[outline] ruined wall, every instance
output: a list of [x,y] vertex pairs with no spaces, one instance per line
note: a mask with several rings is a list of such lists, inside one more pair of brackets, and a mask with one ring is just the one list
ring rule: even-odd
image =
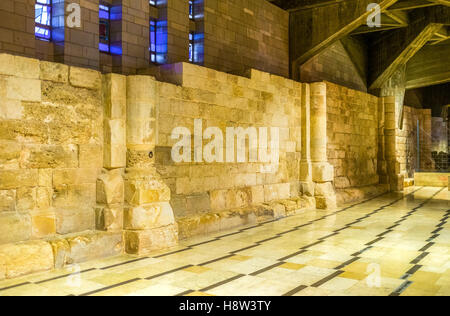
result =
[[0,244],[46,237],[56,234],[65,234],[94,229],[94,209],[96,201],[96,179],[102,167],[103,131],[103,114],[100,85],[100,73],[83,69],[2,54],[0,60],[0,190],[1,199],[0,210]]
[[[177,73],[181,75],[182,86],[159,82],[158,129],[159,133],[156,156],[158,169],[173,193],[171,201],[176,217],[183,217],[242,207],[298,195],[298,165],[300,146],[300,111],[302,84],[284,78],[253,70],[249,78],[236,76],[189,64],[177,64]],[[219,127],[223,133],[225,141],[226,127],[278,127],[280,132],[280,164],[275,172],[264,172],[263,168],[271,165],[260,163],[174,163],[170,158],[172,145],[177,141],[171,139],[172,130],[176,127],[187,127],[193,134],[195,118],[203,119],[203,129],[210,127]]]
[[[335,188],[358,187],[377,184],[378,113],[384,113],[377,104],[378,98],[326,82],[305,84],[255,70],[250,70],[246,76],[238,76],[187,63],[161,66],[160,80],[150,76],[102,75],[96,71],[9,55],[0,54],[0,279],[122,253],[145,255],[159,249],[174,246],[180,238],[278,218],[314,208],[334,208],[336,204]],[[237,150],[236,138],[231,146],[227,139],[226,127],[268,128],[268,136],[257,135],[257,144],[253,146],[245,139],[245,158],[243,162],[196,161],[194,119],[201,120],[200,135],[209,127],[217,127],[224,140],[223,148],[225,159],[227,148]],[[279,164],[248,160],[250,151],[265,148],[274,137],[270,128],[277,128],[279,132]],[[171,138],[175,127],[187,128],[191,162],[174,162],[171,154],[174,144],[179,140]],[[205,149],[210,140],[204,139],[199,141]]]
[[367,185],[378,184],[379,180],[377,173],[378,137],[378,98],[372,95],[343,87],[331,83],[327,83],[327,134],[328,140],[327,153],[329,161],[334,167],[335,173],[334,184],[337,189],[341,189],[349,187],[358,187]]

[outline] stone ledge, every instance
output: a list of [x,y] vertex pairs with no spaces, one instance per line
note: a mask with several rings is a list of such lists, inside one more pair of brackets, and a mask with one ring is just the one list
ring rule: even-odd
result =
[[336,194],[337,202],[338,206],[348,203],[356,202],[379,195],[385,193],[389,191],[389,184],[379,184],[377,185],[371,185],[362,187],[358,187],[342,189],[337,189]]
[[215,213],[210,213],[192,217],[188,217],[177,219],[179,234],[179,239],[185,239],[194,236],[222,231],[245,225],[250,225],[259,223],[273,219],[277,219],[297,214],[315,208],[315,199],[312,197],[302,196],[302,197],[283,200],[278,200],[271,202],[248,207],[223,211]]
[[13,278],[37,272],[46,271],[62,268],[69,264],[79,263],[95,259],[113,256],[123,253],[123,236],[122,232],[116,233],[112,233],[92,231],[55,237],[47,240],[37,240],[0,245],[0,280]]

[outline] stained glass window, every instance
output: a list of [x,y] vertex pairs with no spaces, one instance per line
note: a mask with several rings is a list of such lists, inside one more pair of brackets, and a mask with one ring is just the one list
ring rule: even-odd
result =
[[109,53],[110,51],[110,7],[105,5],[99,5],[99,50],[103,52]]
[[157,0],[149,0],[149,4],[152,6],[156,6],[157,4]]
[[189,18],[193,20],[195,18],[194,13],[194,0],[189,0]]
[[157,37],[157,24],[156,20],[150,20],[150,26],[149,24],[150,30],[150,45],[149,49],[150,53],[150,59],[152,63],[156,63],[156,55],[157,51],[156,47],[157,45],[156,41]]
[[51,40],[51,22],[52,4],[52,0],[36,0],[35,7],[35,34],[36,38],[49,41]]
[[194,62],[194,53],[195,45],[194,38],[194,34],[195,33],[191,32],[189,34],[189,60],[190,62]]

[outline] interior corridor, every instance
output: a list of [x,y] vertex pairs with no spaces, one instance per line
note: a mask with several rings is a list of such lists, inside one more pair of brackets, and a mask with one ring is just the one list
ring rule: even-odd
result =
[[138,258],[126,255],[71,266],[65,269],[0,282],[0,296],[19,295],[221,295],[240,296],[273,295],[450,295],[450,233],[448,192],[447,188],[411,187],[403,193],[388,193],[359,203],[353,204],[331,211],[311,211],[287,218],[180,242],[178,247],[146,257]]

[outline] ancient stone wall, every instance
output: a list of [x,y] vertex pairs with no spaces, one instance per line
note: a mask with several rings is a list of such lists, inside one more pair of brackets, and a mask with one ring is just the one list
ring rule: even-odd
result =
[[[403,125],[401,129],[397,127],[396,138],[396,154],[398,161],[400,164],[400,173],[405,175],[408,178],[412,178],[416,170],[429,170],[433,169],[433,163],[431,155],[431,110],[427,109],[418,109],[405,106],[404,111]],[[419,120],[420,138],[420,166],[418,166],[417,133],[417,123]]]
[[[157,159],[158,168],[173,194],[171,202],[177,217],[184,217],[248,206],[279,199],[286,199],[299,196],[298,179],[298,164],[300,148],[300,113],[302,84],[280,77],[252,70],[249,78],[236,76],[189,64],[176,64],[181,75],[182,86],[159,82],[159,89]],[[226,127],[269,127],[279,127],[280,151],[280,165],[273,165],[256,162],[248,163],[248,148],[246,155],[246,163],[184,163],[174,164],[170,157],[172,146],[177,142],[171,139],[171,133],[175,127],[187,127],[193,134],[194,128],[194,119],[202,119],[203,130],[209,127],[217,127],[222,131],[225,142]],[[203,140],[203,147],[211,141]],[[269,129],[268,142],[271,137]]]
[[[315,208],[334,208],[336,204],[335,188],[344,190],[350,199],[380,192],[371,188],[378,183],[377,169],[386,171],[394,182],[401,180],[400,163],[395,156],[403,147],[393,121],[393,98],[382,99],[325,82],[305,84],[255,70],[248,71],[247,76],[237,76],[186,63],[161,66],[159,77],[110,74],[102,75],[96,71],[9,55],[0,54],[0,278],[7,278],[122,253],[145,255],[159,249],[174,246],[179,239],[282,217]],[[429,128],[430,113],[423,110],[405,110],[405,130],[414,119],[409,112],[422,113],[425,129]],[[229,128],[241,128],[243,138],[227,137]],[[182,150],[176,146],[182,138],[190,144]],[[364,187],[357,195],[349,187]],[[174,152],[184,157],[184,161],[174,159]],[[224,143],[211,147],[221,137]],[[388,168],[380,168],[385,159]],[[243,157],[237,157],[242,148]]]
[[2,198],[0,218],[0,244],[46,237],[55,233],[62,234],[74,233],[95,228],[94,209],[96,202],[96,179],[101,170],[103,162],[103,111],[101,93],[101,78],[98,72],[25,58],[2,54],[0,58],[0,147],[0,187]]
[[328,139],[327,154],[329,161],[334,167],[335,173],[334,184],[337,189],[341,189],[351,187],[358,187],[367,185],[378,184],[379,180],[377,174],[378,136],[378,98],[372,95],[343,87],[331,83],[327,83],[327,135]]

